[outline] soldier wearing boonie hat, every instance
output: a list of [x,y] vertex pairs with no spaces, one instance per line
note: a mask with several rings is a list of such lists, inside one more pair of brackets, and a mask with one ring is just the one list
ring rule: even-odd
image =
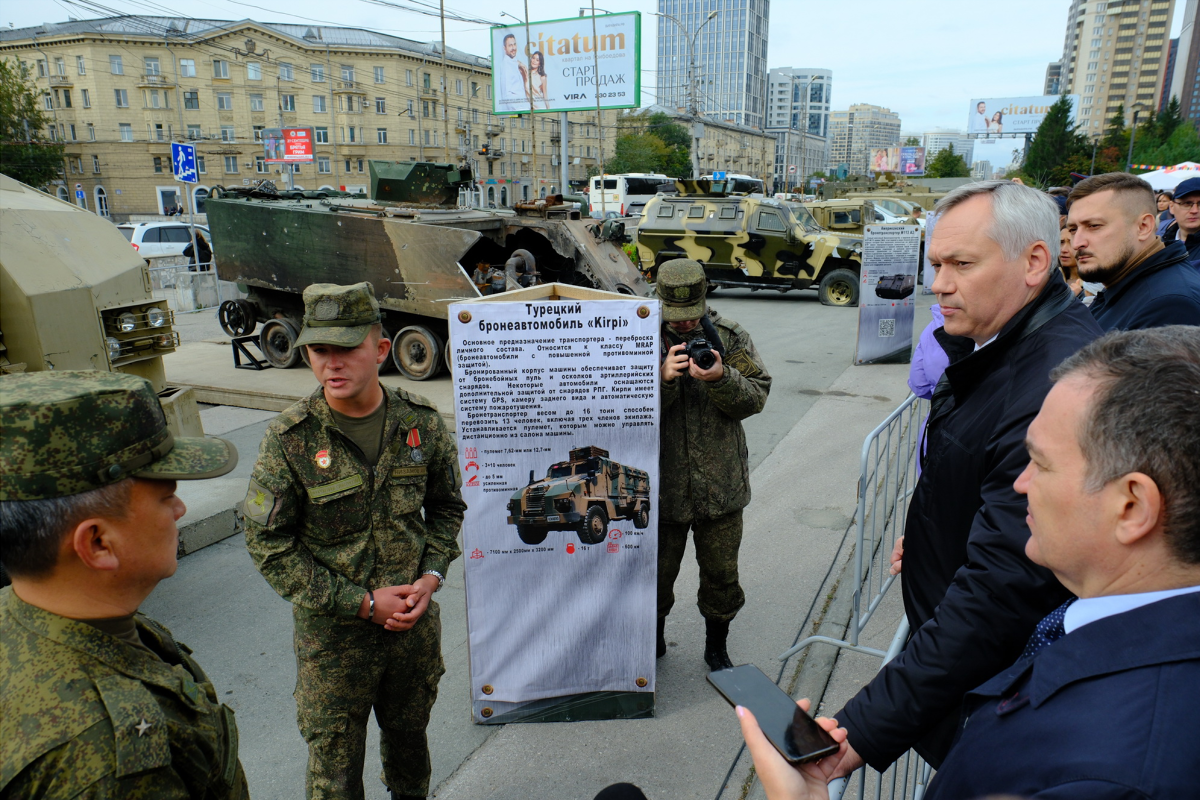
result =
[[[738,578],[738,555],[742,533],[742,510],[750,500],[747,448],[741,420],[763,410],[772,381],[747,332],[737,323],[727,319],[706,305],[707,278],[702,264],[690,259],[673,259],[659,266],[655,288],[663,310],[662,411],[660,457],[657,657],[666,655],[665,621],[674,603],[673,585],[679,573],[690,529],[700,569],[699,609],[706,622],[705,660],[711,670],[733,666],[726,649],[730,623],[746,600]],[[687,356],[686,345],[703,336],[713,347],[715,363],[705,370]]]
[[219,477],[235,468],[238,456],[232,444],[217,438],[173,438],[156,395],[146,379],[123,373],[47,371],[0,378],[0,556],[13,584],[0,591],[0,737],[5,742],[0,758],[0,793],[7,797],[100,795],[144,798],[175,797],[183,789],[213,798],[245,798],[249,792],[238,756],[235,718],[188,649],[177,644],[165,627],[135,612],[159,581],[175,572],[179,519],[187,509],[175,494],[175,481]]
[[377,366],[389,356],[390,343],[381,336],[381,313],[370,283],[352,285],[315,284],[304,289],[305,317],[296,345],[307,347],[308,360],[320,387],[274,419],[264,437],[243,506],[248,551],[267,582],[293,605],[297,667],[296,701],[299,730],[310,747],[305,784],[308,799],[361,797],[367,717],[373,711],[381,731],[382,778],[394,798],[427,797],[431,772],[426,729],[444,667],[441,656],[439,610],[431,595],[442,585],[449,563],[460,554],[456,539],[463,517],[456,443],[432,403],[416,395],[380,385]]

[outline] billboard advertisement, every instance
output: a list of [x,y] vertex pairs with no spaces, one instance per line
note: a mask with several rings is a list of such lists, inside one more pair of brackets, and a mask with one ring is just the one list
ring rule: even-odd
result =
[[593,18],[589,16],[495,27],[491,29],[492,57],[493,113],[508,114],[596,109],[598,90],[601,109],[640,107],[640,12],[597,15],[593,37]]
[[265,154],[265,162],[271,163],[313,162],[314,129],[310,127],[293,127],[280,129],[267,129],[262,132]]
[[876,173],[895,172],[899,170],[899,147],[886,147],[884,148],[873,148],[870,152],[869,171]]
[[[972,99],[969,111],[968,134],[983,135],[995,135],[1035,133],[1052,105],[1059,100],[1059,96],[1024,97]],[[1071,121],[1074,121],[1079,102],[1079,95],[1068,95],[1071,106]]]
[[925,167],[926,151],[924,147],[907,146],[899,148],[899,172],[906,176],[920,176],[925,174]]

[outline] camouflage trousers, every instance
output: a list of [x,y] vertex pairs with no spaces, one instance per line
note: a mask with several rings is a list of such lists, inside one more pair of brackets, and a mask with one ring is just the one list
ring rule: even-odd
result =
[[438,604],[431,601],[427,612],[408,632],[389,632],[379,625],[360,619],[315,614],[294,606],[294,642],[297,659],[297,682],[295,692],[299,730],[309,746],[305,796],[310,800],[363,800],[363,773],[368,717],[373,708],[381,733],[382,782],[397,795],[427,796],[431,771],[426,729],[444,668],[440,648],[441,629]]
[[689,524],[659,520],[657,612],[660,618],[666,617],[670,612],[675,600],[673,588],[680,570],[685,551],[688,531],[692,531],[700,577],[697,604],[702,615],[707,619],[728,621],[733,619],[745,602],[745,596],[738,579],[738,555],[743,529],[743,515],[741,509],[714,519],[696,519]]

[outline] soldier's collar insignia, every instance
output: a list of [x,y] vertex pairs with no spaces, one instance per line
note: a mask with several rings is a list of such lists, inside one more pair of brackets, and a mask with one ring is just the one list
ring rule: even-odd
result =
[[134,726],[138,733],[139,737],[145,736],[148,731],[152,727],[152,723],[147,722],[146,718],[142,718],[139,725]]
[[315,463],[319,468],[324,469],[329,467],[331,463],[331,458],[328,450],[322,450],[317,452],[315,459]]

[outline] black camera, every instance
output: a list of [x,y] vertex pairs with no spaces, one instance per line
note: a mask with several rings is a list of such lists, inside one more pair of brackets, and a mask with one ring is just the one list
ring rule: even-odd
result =
[[716,356],[713,348],[706,338],[699,338],[689,341],[684,352],[699,369],[703,370],[707,370],[713,367],[716,362]]

